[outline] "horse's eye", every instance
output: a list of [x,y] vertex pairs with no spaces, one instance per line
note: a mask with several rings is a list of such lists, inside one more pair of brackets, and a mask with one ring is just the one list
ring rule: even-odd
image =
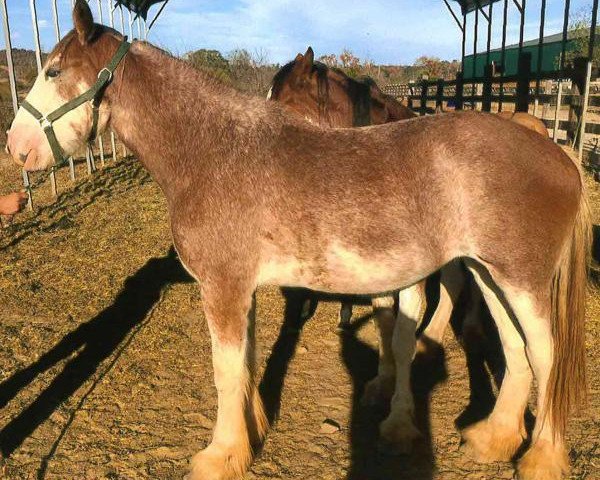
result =
[[59,76],[61,71],[55,68],[49,68],[46,73],[46,75],[50,78],[55,78]]

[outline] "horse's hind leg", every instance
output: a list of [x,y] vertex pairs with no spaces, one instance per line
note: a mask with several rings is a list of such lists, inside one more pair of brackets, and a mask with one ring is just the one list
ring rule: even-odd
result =
[[421,334],[417,342],[417,353],[426,355],[427,357],[435,356],[441,346],[444,334],[449,323],[455,305],[464,287],[466,281],[466,277],[463,265],[457,261],[453,261],[442,268],[440,279],[440,295],[438,304],[432,316],[431,320]]
[[253,446],[261,442],[266,432],[268,423],[264,414],[260,397],[254,379],[254,345],[252,288],[235,280],[224,282],[206,282],[202,289],[203,304],[211,336],[214,374],[214,379],[218,394],[218,413],[211,444],[204,450],[195,455],[191,463],[191,470],[187,480],[225,480],[241,478],[252,461]]
[[412,360],[414,356],[416,341],[415,335],[417,322],[420,318],[422,299],[417,286],[407,289],[401,290],[399,296],[399,309],[393,334],[392,347],[396,370],[395,392],[392,398],[390,415],[380,424],[380,433],[385,445],[391,449],[393,453],[407,453],[411,450],[413,441],[421,435],[414,424],[414,405],[410,383],[410,376]]
[[532,436],[532,444],[518,464],[518,479],[523,480],[559,480],[568,470],[568,459],[565,451],[564,440],[561,435],[557,433],[552,423],[552,416],[547,407],[548,385],[554,357],[552,330],[550,319],[551,302],[548,289],[536,292],[529,292],[505,289],[506,297],[518,318],[526,340],[526,351],[535,376],[538,389],[536,419],[535,427]]
[[346,301],[342,301],[340,309],[338,329],[342,330],[349,329],[353,311],[353,306],[352,302]]
[[525,353],[525,346],[522,338],[517,330],[503,299],[499,296],[497,287],[487,271],[480,267],[469,266],[484,297],[497,326],[506,361],[506,372],[492,413],[485,419],[462,430],[465,451],[476,460],[481,462],[504,461],[510,460],[522,443],[526,434],[524,424],[524,412],[527,405],[531,382],[531,373]]

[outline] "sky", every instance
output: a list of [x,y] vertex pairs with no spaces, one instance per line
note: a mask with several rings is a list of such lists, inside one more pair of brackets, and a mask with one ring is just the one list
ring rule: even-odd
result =
[[[178,55],[200,48],[216,49],[226,54],[235,49],[243,48],[266,57],[271,62],[284,64],[311,45],[317,56],[332,53],[340,53],[345,47],[361,58],[370,60],[378,64],[411,64],[422,55],[435,56],[446,60],[459,59],[461,50],[461,33],[442,0],[364,0],[360,2],[344,0],[171,0],[148,36],[148,40]],[[34,48],[34,36],[28,0],[7,0],[13,47]],[[36,0],[42,50],[49,51],[57,40],[51,6],[53,0]],[[546,21],[546,34],[562,32],[564,0],[547,0]],[[540,0],[527,0],[525,39],[537,38],[539,34]],[[509,0],[508,44],[518,42],[519,30],[519,16],[513,0]],[[57,0],[61,35],[72,28],[70,16],[71,0]],[[503,2],[494,5],[492,47],[500,46]],[[102,5],[104,23],[108,24],[108,0],[89,0],[97,22],[99,18],[98,3]],[[480,15],[478,51],[486,49],[487,25]],[[591,0],[571,0],[572,14],[591,9]],[[474,14],[470,14],[467,21],[467,54],[472,51]],[[159,7],[153,6],[148,17],[152,19]],[[449,0],[456,12],[460,11],[456,2]],[[116,22],[120,26],[118,10],[114,13]],[[129,30],[126,14],[126,29]]]

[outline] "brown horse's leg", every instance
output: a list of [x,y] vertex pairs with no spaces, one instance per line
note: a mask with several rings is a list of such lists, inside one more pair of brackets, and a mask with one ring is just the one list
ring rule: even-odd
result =
[[361,402],[363,405],[374,406],[386,404],[390,401],[394,393],[395,385],[395,370],[396,370],[392,348],[392,340],[396,318],[394,310],[394,298],[389,296],[373,298],[372,303],[376,319],[379,341],[379,359],[377,376],[366,384],[364,393]]
[[218,394],[218,413],[211,444],[204,450],[195,455],[191,463],[191,470],[187,480],[225,480],[241,478],[251,463],[253,454],[253,446],[262,441],[268,426],[254,378],[254,345],[252,287],[236,280],[221,282],[205,282],[202,290],[203,304],[211,335],[214,375],[214,379]]
[[464,287],[466,279],[463,265],[455,260],[441,269],[440,290],[440,296],[438,304],[430,322],[422,333],[417,342],[417,351],[419,355],[424,355],[431,358],[437,354],[442,343],[444,334],[449,323],[453,309]]
[[484,297],[497,326],[506,360],[506,371],[494,409],[487,418],[468,427],[462,431],[464,442],[464,449],[471,457],[480,462],[507,461],[511,459],[521,445],[526,434],[524,423],[524,414],[530,390],[531,380],[531,372],[525,353],[525,345],[511,318],[504,301],[499,297],[498,288],[487,272],[479,266],[469,267]]
[[391,449],[393,453],[406,453],[411,450],[413,441],[421,435],[414,423],[414,405],[410,383],[411,365],[415,350],[416,340],[415,336],[417,323],[420,317],[422,298],[417,285],[400,291],[399,298],[399,310],[393,334],[393,352],[396,369],[396,381],[395,392],[392,399],[390,415],[380,424],[380,432],[382,439]]

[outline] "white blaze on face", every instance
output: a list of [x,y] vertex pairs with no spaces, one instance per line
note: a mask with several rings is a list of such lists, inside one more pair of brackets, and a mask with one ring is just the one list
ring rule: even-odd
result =
[[[47,138],[39,122],[27,111],[20,107],[8,133],[7,147],[16,161],[23,164],[26,170],[37,170],[46,168],[54,164],[54,158]],[[67,113],[53,124],[55,134],[60,145],[67,156],[74,154],[84,145],[91,130],[92,118],[90,103],[86,103]],[[38,76],[26,99],[30,104],[43,114],[47,115],[67,103],[72,98],[63,98],[59,93],[58,82],[68,81],[67,74],[64,79],[61,74],[55,78],[47,77],[44,70]],[[82,93],[88,89],[87,85],[77,84],[77,92]]]

